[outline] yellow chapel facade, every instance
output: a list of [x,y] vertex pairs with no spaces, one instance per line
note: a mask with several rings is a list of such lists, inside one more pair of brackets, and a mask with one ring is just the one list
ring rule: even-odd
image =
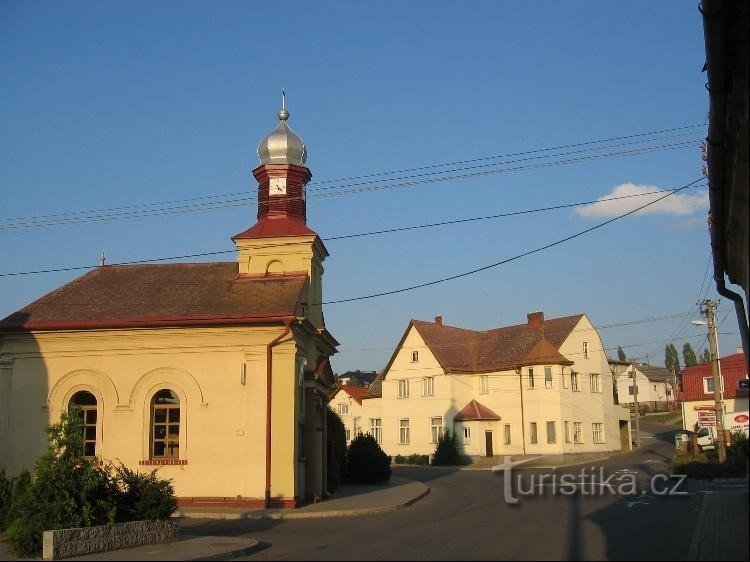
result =
[[319,236],[306,225],[305,184],[311,179],[304,142],[287,126],[288,111],[280,110],[278,127],[258,145],[260,164],[253,172],[258,184],[258,222],[233,238],[238,251],[236,262],[147,265],[103,265],[44,296],[0,321],[0,465],[10,477],[31,468],[46,448],[45,426],[58,421],[62,412],[77,404],[83,411],[86,454],[106,461],[117,460],[142,472],[159,467],[160,478],[172,478],[180,505],[267,507],[292,507],[326,494],[326,402],[333,379],[329,361],[338,343],[325,328],[322,306],[323,262],[328,253]]

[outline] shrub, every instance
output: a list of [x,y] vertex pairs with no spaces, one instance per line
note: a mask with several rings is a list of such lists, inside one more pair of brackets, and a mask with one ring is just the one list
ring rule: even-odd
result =
[[12,495],[11,488],[11,482],[6,477],[5,471],[3,468],[0,472],[0,529],[4,529],[4,522],[7,514],[10,509]]
[[397,463],[398,464],[404,464],[408,461],[407,460],[403,455],[399,454],[393,458],[393,462]]
[[429,465],[429,455],[422,455],[414,453],[406,457],[406,463],[416,465]]
[[21,499],[27,491],[31,483],[31,475],[28,470],[24,470],[16,477],[8,480],[4,477],[0,485],[5,489],[4,496],[5,506],[0,514],[0,531],[5,531],[12,521],[18,517],[19,507],[22,503]]
[[456,433],[448,429],[439,438],[433,457],[432,464],[446,466],[463,464],[463,458],[460,449],[460,447]]
[[121,462],[119,466],[110,468],[114,472],[113,479],[117,487],[115,521],[120,522],[169,518],[177,507],[173,486],[170,480],[159,479],[156,474],[158,469],[153,470],[147,474],[143,474],[126,467]]
[[328,462],[327,479],[327,490],[331,492],[335,491],[339,486],[344,473],[346,450],[346,431],[343,423],[339,416],[329,407],[327,409],[327,458]]
[[105,470],[83,458],[83,435],[81,422],[77,410],[70,413],[63,412],[60,423],[47,427],[49,442],[48,450],[35,464],[32,482],[13,504],[13,520],[8,522],[6,536],[11,546],[18,555],[27,556],[38,553],[41,549],[43,530],[83,527],[114,522],[116,489]]
[[372,436],[360,434],[353,439],[347,451],[346,462],[347,475],[353,480],[360,483],[375,483],[389,480],[391,474],[390,457],[386,455]]

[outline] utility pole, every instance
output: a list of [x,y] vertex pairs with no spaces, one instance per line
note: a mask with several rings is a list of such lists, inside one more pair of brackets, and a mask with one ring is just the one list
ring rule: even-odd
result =
[[633,391],[634,401],[635,417],[636,439],[636,447],[640,447],[640,415],[638,399],[638,394],[637,373],[635,368],[635,364],[634,360],[631,364],[631,374],[633,381]]
[[720,369],[718,346],[718,340],[715,317],[715,313],[716,301],[704,300],[703,302],[702,313],[706,315],[708,324],[709,334],[710,354],[714,388],[715,410],[715,418],[717,438],[717,447],[719,462],[724,463],[726,459],[726,455],[724,435],[724,423],[723,392]]

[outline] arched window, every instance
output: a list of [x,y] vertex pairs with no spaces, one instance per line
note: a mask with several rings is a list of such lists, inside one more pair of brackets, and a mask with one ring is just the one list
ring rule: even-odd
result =
[[155,459],[164,458],[179,459],[180,408],[180,400],[176,393],[167,389],[155,393],[151,406],[151,457]]
[[97,402],[96,398],[91,392],[85,391],[79,391],[72,396],[68,408],[79,407],[79,415],[81,419],[83,427],[84,455],[87,458],[94,458],[96,454],[97,411]]

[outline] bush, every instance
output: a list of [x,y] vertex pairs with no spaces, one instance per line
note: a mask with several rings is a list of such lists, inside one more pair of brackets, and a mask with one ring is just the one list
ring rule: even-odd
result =
[[440,466],[458,465],[462,464],[463,460],[460,450],[460,447],[456,433],[448,429],[439,438],[433,457],[432,464]]
[[170,517],[177,507],[174,491],[171,481],[159,479],[156,475],[158,468],[147,474],[143,474],[128,468],[121,463],[116,467],[112,467],[113,479],[117,486],[115,522],[124,522],[142,520],[165,519]]
[[31,556],[41,551],[43,530],[83,527],[110,523],[114,521],[116,488],[110,480],[105,470],[83,458],[83,433],[79,414],[74,411],[69,414],[63,411],[60,423],[48,427],[49,444],[48,451],[35,464],[32,482],[13,504],[14,513],[13,520],[8,522],[6,536],[12,548],[19,556]]
[[0,507],[0,531],[5,531],[12,521],[18,517],[19,507],[22,503],[21,499],[27,491],[31,483],[31,475],[28,470],[24,470],[16,477],[8,480],[3,476],[3,480],[0,484],[4,489],[4,507]]
[[423,466],[424,465],[429,465],[429,455],[422,455],[414,453],[406,457],[406,463],[410,464]]
[[372,436],[360,434],[353,439],[347,451],[346,462],[346,469],[348,477],[359,483],[375,483],[389,480],[391,474],[390,457],[386,455]]
[[397,463],[398,464],[404,464],[408,461],[407,460],[403,455],[399,454],[393,458],[393,462]]
[[339,416],[329,407],[327,409],[327,458],[328,462],[327,479],[327,488],[328,492],[334,492],[339,486],[344,473],[346,452],[346,431],[343,423]]

